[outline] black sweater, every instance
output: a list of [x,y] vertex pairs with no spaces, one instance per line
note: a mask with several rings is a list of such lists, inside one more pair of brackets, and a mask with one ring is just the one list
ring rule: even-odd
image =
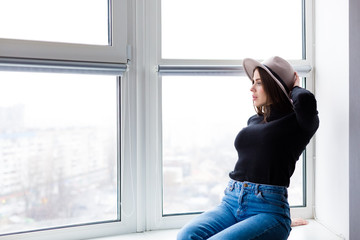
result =
[[316,103],[316,99],[312,93],[300,87],[295,87],[291,92],[294,107],[294,111],[287,113],[282,113],[271,107],[270,117],[268,117],[267,122],[263,122],[263,116],[255,115],[249,118],[247,127],[243,128],[238,134],[235,140],[235,145],[238,155],[238,160],[233,171],[229,175],[231,179],[239,181],[247,181],[262,184],[284,186],[289,187],[290,179],[294,171],[296,162],[310,140],[316,131],[319,125],[318,113]]

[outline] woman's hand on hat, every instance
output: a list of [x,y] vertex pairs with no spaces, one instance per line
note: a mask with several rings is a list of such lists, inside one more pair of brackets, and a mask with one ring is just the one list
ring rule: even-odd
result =
[[293,87],[293,88],[296,87],[300,87],[300,79],[297,73],[295,71],[294,75],[295,73],[295,81]]
[[[296,71],[294,74],[295,78],[295,82],[294,83],[293,88],[298,87],[300,87],[300,79]],[[292,96],[292,90],[290,93],[290,96]],[[293,102],[293,100],[291,99],[292,104]]]

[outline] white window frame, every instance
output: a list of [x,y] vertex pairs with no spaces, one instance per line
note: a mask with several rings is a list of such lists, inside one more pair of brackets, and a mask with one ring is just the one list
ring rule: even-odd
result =
[[[112,0],[113,9],[113,29],[117,29],[113,34],[113,46],[98,46],[31,41],[0,39],[0,62],[6,60],[2,67],[9,67],[14,70],[28,70],[27,67],[40,66],[32,59],[39,59],[45,62],[45,67],[38,70],[44,71],[50,65],[47,71],[56,71],[63,72],[64,66],[67,72],[71,67],[80,73],[95,68],[100,69],[104,67],[115,71],[123,62],[128,64],[127,70],[122,76],[120,97],[121,119],[121,177],[120,181],[121,185],[121,222],[93,224],[1,236],[1,240],[26,239],[30,240],[55,239],[86,239],[127,233],[161,229],[179,228],[197,214],[162,217],[162,164],[161,91],[161,76],[158,71],[158,66],[185,66],[182,71],[190,66],[196,69],[200,66],[205,65],[213,70],[218,68],[217,73],[242,75],[242,60],[191,60],[161,59],[160,36],[160,0]],[[312,70],[308,72],[313,64],[313,0],[305,0],[306,14],[306,60],[290,61],[296,68],[304,70],[300,75],[307,78],[307,88],[314,93],[314,74]],[[306,179],[307,199],[306,207],[296,208],[291,209],[292,216],[298,216],[308,218],[313,218],[314,190],[314,140],[307,147]],[[235,66],[235,70],[226,68],[230,66]],[[19,59],[26,60],[22,63]]]
[[128,64],[131,58],[130,47],[128,47],[128,40],[134,44],[134,39],[127,40],[133,34],[131,17],[135,17],[135,4],[130,0],[110,0],[112,23],[111,45],[103,46],[36,41],[0,39],[0,71],[26,71],[58,73],[101,74],[117,76],[118,84],[119,123],[118,124],[119,144],[118,169],[119,167],[118,191],[119,199],[118,206],[120,210],[120,221],[94,223],[72,226],[67,226],[55,228],[22,232],[17,232],[0,236],[0,240],[12,240],[19,239],[38,240],[87,239],[136,232],[137,228],[137,188],[136,141],[136,130],[131,123],[136,121],[136,111],[131,110],[136,108],[136,89],[130,78],[136,75],[134,69],[129,70]]
[[[48,229],[35,229],[30,231],[20,232],[16,232],[9,234],[1,235],[0,240],[6,240],[24,239],[33,240],[44,240],[51,239],[58,240],[67,239],[71,240],[82,239],[88,239],[107,236],[116,235],[132,232],[136,232],[136,206],[136,157],[136,147],[134,135],[137,131],[128,124],[136,121],[135,117],[130,109],[134,108],[134,100],[132,96],[135,92],[130,83],[129,72],[125,72],[121,73],[121,68],[115,71],[110,66],[108,70],[103,64],[100,69],[93,65],[87,70],[82,67],[78,69],[74,66],[69,65],[58,70],[57,66],[51,68],[47,66],[42,71],[40,67],[35,70],[45,72],[49,71],[55,73],[64,73],[68,72],[81,74],[86,73],[117,76],[118,88],[118,107],[119,105],[118,139],[119,143],[117,164],[118,172],[118,195],[119,197],[118,208],[120,215],[120,221],[96,222],[91,221],[87,224],[83,224],[57,227]],[[22,68],[18,71],[29,71],[33,65],[27,66],[22,64]],[[11,70],[16,71],[16,66]],[[3,68],[0,63],[0,70]]]
[[127,0],[109,0],[110,10],[109,16],[111,19],[110,23],[111,34],[110,45],[105,46],[84,44],[75,44],[55,42],[19,40],[0,38],[0,53],[1,57],[12,58],[49,59],[47,60],[59,60],[80,61],[122,63],[127,63],[126,48],[127,36],[126,31],[121,31],[127,28]]
[[[147,218],[146,221],[146,230],[173,228],[179,228],[197,214],[170,216],[162,216],[162,161],[161,96],[161,73],[157,72],[159,66],[165,69],[172,71],[172,74],[186,75],[201,74],[216,74],[245,76],[242,66],[242,60],[202,60],[180,59],[161,59],[161,7],[161,0],[154,0],[150,3],[145,1],[145,17],[140,18],[145,24],[146,58],[146,97],[146,107],[148,111],[145,116],[147,123],[145,148],[150,150],[146,156],[146,186],[147,202],[145,206]],[[289,60],[301,77],[306,77],[306,86],[310,91],[314,92],[314,74],[312,70],[313,62],[313,0],[305,0],[306,38],[306,60]],[[291,208],[291,213],[292,217],[313,218],[314,190],[314,141],[312,140],[307,147],[306,154],[306,189],[306,200],[305,207],[299,207]]]

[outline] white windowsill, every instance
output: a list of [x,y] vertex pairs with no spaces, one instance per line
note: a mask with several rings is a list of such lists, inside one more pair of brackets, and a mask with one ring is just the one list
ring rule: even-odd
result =
[[[323,239],[330,240],[340,240],[344,238],[337,236],[315,220],[309,220],[309,224],[305,226],[294,227],[291,232],[290,236],[287,240],[325,240]],[[125,235],[109,237],[93,239],[91,240],[165,240],[176,239],[176,235],[179,230],[163,230],[159,231],[152,231],[141,233],[127,234]]]

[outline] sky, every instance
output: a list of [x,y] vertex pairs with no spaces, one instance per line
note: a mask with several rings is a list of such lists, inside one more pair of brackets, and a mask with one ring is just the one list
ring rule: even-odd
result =
[[50,0],[1,0],[0,17],[0,37],[3,38],[46,41],[57,42],[75,43],[104,45],[108,44],[108,0]]
[[162,0],[162,27],[162,57],[173,59],[241,59],[248,57],[259,59],[265,59],[271,56],[276,55],[293,60],[298,59],[302,59],[302,9],[301,0],[223,0],[220,5],[218,0],[183,0],[179,1],[169,0]]
[[25,72],[0,72],[0,107],[4,107],[8,108],[17,105],[21,105],[25,106],[25,125],[28,127],[47,127],[64,126],[87,125],[106,125],[116,123],[116,108],[117,104],[116,97],[117,92],[116,85],[116,77],[112,76],[71,74],[29,73]]

